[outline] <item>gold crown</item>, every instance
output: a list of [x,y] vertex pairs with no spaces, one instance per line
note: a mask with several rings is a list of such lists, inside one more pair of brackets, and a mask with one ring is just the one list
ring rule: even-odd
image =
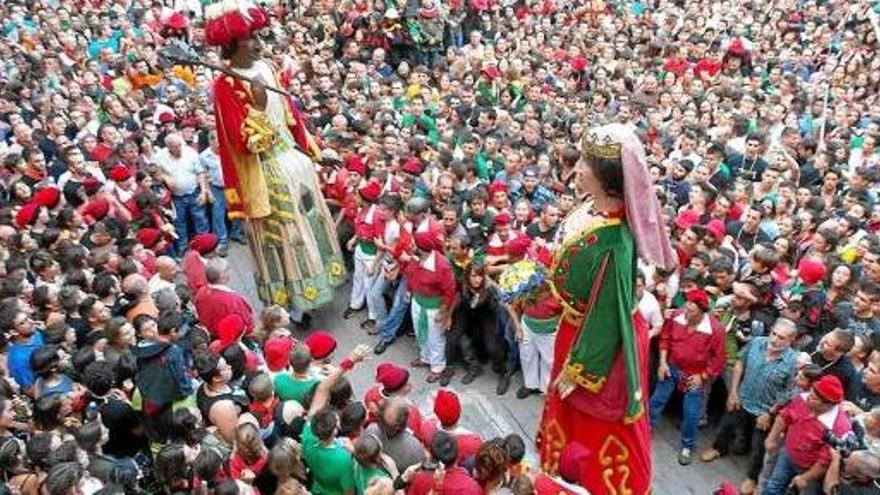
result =
[[621,144],[615,141],[609,136],[605,136],[604,138],[600,138],[593,133],[589,133],[583,138],[582,145],[582,154],[589,156],[607,159],[620,159],[621,153]]

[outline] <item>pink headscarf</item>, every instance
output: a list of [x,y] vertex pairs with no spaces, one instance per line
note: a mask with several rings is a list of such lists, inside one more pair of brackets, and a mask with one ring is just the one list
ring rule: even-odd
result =
[[662,268],[672,268],[676,266],[677,258],[670,242],[670,238],[662,217],[651,177],[648,169],[643,145],[630,127],[617,123],[591,129],[587,134],[601,140],[607,137],[614,142],[621,144],[621,159],[623,168],[624,188],[624,198],[627,223],[635,239],[639,255],[647,262]]

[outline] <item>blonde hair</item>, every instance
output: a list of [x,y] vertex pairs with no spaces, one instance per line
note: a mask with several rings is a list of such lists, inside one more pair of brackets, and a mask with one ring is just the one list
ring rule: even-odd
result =
[[266,449],[259,430],[253,423],[243,423],[236,428],[235,450],[240,457],[248,464],[252,464],[257,461]]

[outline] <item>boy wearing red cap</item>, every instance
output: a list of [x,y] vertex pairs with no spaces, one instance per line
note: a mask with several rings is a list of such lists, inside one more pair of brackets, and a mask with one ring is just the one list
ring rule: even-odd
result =
[[[358,187],[359,208],[355,220],[355,235],[348,241],[346,248],[354,253],[354,269],[349,306],[343,313],[343,319],[350,319],[357,312],[363,309],[367,302],[367,297],[376,275],[376,268],[374,264],[378,251],[377,241],[384,235],[384,221],[377,205],[381,191],[381,185],[376,181],[370,180]],[[375,313],[368,307],[368,321],[375,321]]]
[[458,446],[459,459],[465,461],[475,456],[483,442],[479,435],[464,428],[459,425],[462,411],[462,407],[458,394],[448,389],[441,388],[436,395],[433,407],[434,417],[426,419],[423,423],[421,431],[419,436],[428,448],[437,431],[443,431],[453,436]]
[[431,228],[430,222],[426,220],[416,228],[413,237],[417,252],[415,258],[405,254],[401,259],[405,262],[404,271],[412,297],[411,306],[412,321],[421,355],[411,365],[416,366],[430,366],[428,382],[432,383],[439,380],[448,381],[454,372],[446,367],[445,347],[446,343],[446,332],[451,324],[452,313],[456,300],[456,280],[448,260],[443,254],[444,243],[441,229]]
[[[840,405],[844,398],[844,388],[839,379],[832,375],[825,375],[813,384],[811,391],[796,396],[782,411],[776,419],[765,443],[768,453],[778,452],[776,463],[762,491],[763,495],[781,495],[787,492],[788,487],[792,485],[803,493],[808,487],[819,488],[831,459],[830,447],[824,439],[828,433],[837,438],[841,438],[851,431],[852,427],[848,416]],[[780,449],[781,436],[785,433],[784,443]]]
[[660,334],[660,363],[657,376],[658,381],[650,402],[651,426],[655,427],[672,393],[678,388],[684,395],[683,408],[682,447],[678,460],[681,465],[689,465],[697,445],[698,424],[703,410],[703,397],[712,381],[723,371],[725,363],[724,330],[714,315],[709,312],[709,296],[701,289],[692,289],[685,293],[686,304],[684,309],[676,310],[666,322]]

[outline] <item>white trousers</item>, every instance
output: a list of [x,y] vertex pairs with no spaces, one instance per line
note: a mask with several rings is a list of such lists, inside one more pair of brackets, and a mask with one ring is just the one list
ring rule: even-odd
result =
[[556,332],[543,334],[533,333],[525,322],[521,320],[523,331],[523,339],[519,344],[519,350],[524,384],[525,388],[540,390],[545,393],[548,389],[554,358],[554,351]]
[[[429,365],[432,372],[436,373],[440,373],[444,371],[446,367],[445,349],[446,345],[446,333],[436,321],[439,310],[433,309],[426,309],[427,323],[427,337],[424,342],[418,342],[420,354],[420,359]],[[413,297],[411,301],[411,316],[414,328],[418,337],[418,329],[419,319],[423,310],[417,301],[417,297]]]
[[[376,256],[364,253],[359,244],[357,245],[354,254],[354,269],[349,307],[353,309],[359,310],[364,307],[369,290],[373,283],[375,275],[369,275],[367,269]],[[371,318],[375,315],[368,315]]]

